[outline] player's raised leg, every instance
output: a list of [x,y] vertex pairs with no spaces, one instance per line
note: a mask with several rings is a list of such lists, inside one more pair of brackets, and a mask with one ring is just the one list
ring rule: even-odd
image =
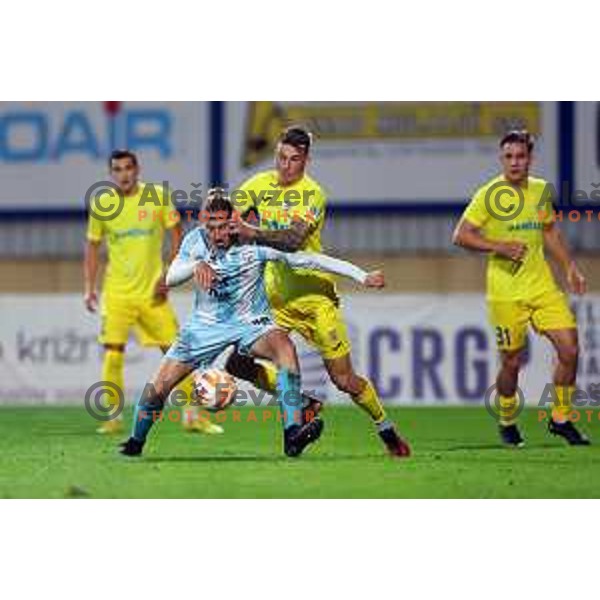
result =
[[[407,457],[411,454],[409,444],[400,437],[394,424],[389,420],[379,397],[372,383],[366,378],[357,374],[351,361],[351,345],[344,317],[336,300],[324,297],[315,302],[311,299],[301,299],[287,309],[275,311],[276,317],[283,320],[302,334],[308,342],[319,350],[331,380],[340,391],[349,394],[354,403],[369,415],[382,441],[391,455],[399,457]],[[304,316],[303,322],[294,318],[295,312]]]
[[256,341],[252,346],[251,351],[254,356],[272,361],[277,366],[277,390],[279,402],[281,407],[284,429],[284,451],[287,456],[294,457],[299,456],[307,445],[314,442],[320,437],[323,427],[323,423],[318,417],[304,423],[300,378],[300,373],[296,350],[287,333],[280,329],[272,329]]
[[170,393],[192,370],[194,366],[164,356],[157,371],[145,387],[135,409],[131,437],[121,445],[121,453],[130,456],[136,456],[141,454],[149,432],[155,422],[159,420],[165,403]]
[[356,373],[351,362],[350,354],[335,358],[325,359],[324,363],[332,381],[340,391],[349,394],[353,402],[368,414],[374,424],[381,439],[392,456],[408,457],[410,453],[410,447],[407,442],[400,437],[393,422],[388,418],[375,388],[370,380]]
[[[234,351],[229,356],[226,363],[225,368],[231,375],[238,378],[251,383],[256,387],[271,393],[275,393],[277,389],[278,372],[276,367],[271,362],[261,362],[250,356]],[[305,420],[309,420],[321,412],[323,404],[319,399],[306,391],[302,390],[301,392],[303,403]]]
[[589,439],[578,431],[570,419],[572,404],[572,397],[575,392],[576,377],[579,352],[577,331],[574,327],[570,329],[544,331],[544,335],[551,341],[556,352],[557,360],[553,378],[555,395],[552,415],[549,421],[548,428],[550,433],[564,438],[571,446],[590,445]]

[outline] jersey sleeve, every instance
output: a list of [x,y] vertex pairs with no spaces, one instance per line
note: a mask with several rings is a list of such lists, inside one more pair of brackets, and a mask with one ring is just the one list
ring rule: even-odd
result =
[[193,276],[194,270],[196,267],[196,261],[186,261],[176,258],[168,268],[165,280],[167,286],[171,287],[175,287],[189,281]]
[[[87,228],[87,232],[86,236],[88,241],[95,242],[100,242],[104,235],[104,230],[103,221],[95,217],[95,212],[92,208],[89,212]],[[95,198],[92,203],[96,202]]]
[[553,188],[545,182],[543,182],[542,190],[540,196],[540,201],[538,207],[538,211],[540,222],[544,225],[551,225],[554,221],[554,214],[555,204],[557,200],[555,196],[552,192]]
[[311,269],[344,276],[355,280],[363,284],[368,274],[368,273],[359,267],[351,263],[318,253],[301,252],[289,253],[279,251],[272,248],[261,246],[256,246],[257,258],[259,262],[272,261],[284,262],[289,266],[295,268]]
[[285,255],[285,253],[275,249],[265,246],[253,246],[251,247],[255,255],[255,260],[260,263],[272,261],[284,261],[284,258],[279,255]]
[[489,211],[486,206],[485,197],[486,189],[481,187],[475,194],[465,210],[463,214],[463,218],[477,227],[483,227],[488,221],[490,217]]
[[325,192],[319,187],[316,191],[316,193],[309,206],[308,217],[313,220],[315,227],[320,228],[322,227],[325,219],[326,203],[327,202]]
[[186,282],[192,277],[197,262],[204,260],[207,257],[208,253],[201,230],[197,228],[190,231],[184,238],[177,255],[170,265],[166,277],[166,284],[170,287],[174,287]]
[[178,260],[187,262],[199,260],[203,260],[208,257],[208,251],[200,228],[195,228],[186,234],[181,244],[175,260]]

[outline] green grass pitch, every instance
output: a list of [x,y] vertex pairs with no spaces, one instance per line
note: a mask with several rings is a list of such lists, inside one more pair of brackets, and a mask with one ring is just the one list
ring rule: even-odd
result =
[[95,422],[80,408],[36,407],[0,408],[0,435],[4,446],[0,459],[0,498],[50,498],[81,497],[106,498],[411,498],[600,497],[600,427],[597,413],[582,427],[599,443],[589,448],[569,448],[546,433],[544,424],[537,421],[537,411],[527,411],[520,417],[528,445],[522,450],[504,449],[498,445],[495,423],[482,408],[396,408],[389,411],[413,445],[414,457],[406,461],[387,458],[365,414],[352,407],[326,408],[326,428],[320,442],[297,461],[282,457],[280,427],[275,421],[261,423],[261,411],[256,411],[258,422],[247,421],[248,412],[241,412],[241,422],[225,422],[226,435],[214,437],[183,433],[179,424],[164,422],[155,427],[142,459],[128,459],[115,453],[118,440],[95,435]]

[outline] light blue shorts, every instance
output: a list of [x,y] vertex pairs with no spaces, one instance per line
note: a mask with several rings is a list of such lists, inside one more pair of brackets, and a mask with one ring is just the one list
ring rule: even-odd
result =
[[241,353],[248,354],[256,341],[261,337],[278,327],[268,316],[261,316],[249,324],[223,322],[215,324],[208,324],[199,322],[192,319],[181,329],[177,339],[165,355],[166,358],[178,361],[188,365],[192,365],[194,369],[203,369],[209,367],[225,349],[233,345]]

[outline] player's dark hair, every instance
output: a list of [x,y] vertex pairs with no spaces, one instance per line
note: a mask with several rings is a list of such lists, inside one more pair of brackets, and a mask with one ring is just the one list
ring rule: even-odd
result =
[[225,215],[226,220],[232,217],[233,211],[233,206],[229,197],[224,189],[219,187],[214,187],[208,191],[205,204],[205,211],[210,214],[219,215],[222,219]]
[[131,151],[123,149],[116,149],[111,152],[108,162],[109,168],[112,168],[112,160],[119,160],[129,158],[132,162],[134,166],[138,166],[138,159],[136,154]]
[[312,134],[302,127],[294,126],[283,131],[279,138],[279,142],[283,144],[290,145],[295,148],[304,152],[305,154],[309,153],[312,143]]
[[535,145],[535,141],[533,136],[527,130],[523,129],[521,130],[512,130],[506,133],[502,138],[499,145],[502,150],[506,144],[517,143],[526,145],[530,154],[533,150]]

